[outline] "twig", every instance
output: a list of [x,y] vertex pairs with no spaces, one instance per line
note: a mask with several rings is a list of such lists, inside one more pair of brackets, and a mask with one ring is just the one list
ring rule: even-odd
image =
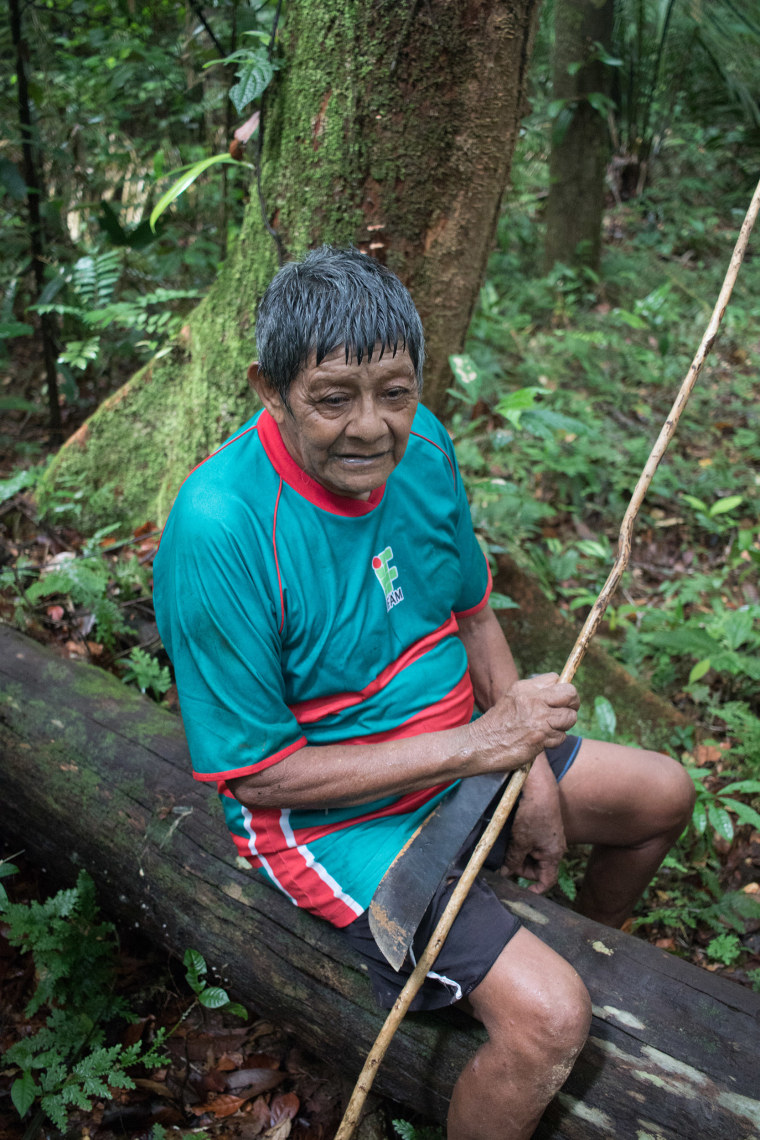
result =
[[[621,525],[617,555],[611,571],[578,637],[560,677],[561,683],[572,680],[623,574],[630,555],[632,530],[636,515],[658,465],[676,429],[677,424],[706,358],[711,349],[730,298],[760,205],[760,182],[754,194],[740,231],[719,297],[695,357],[635,488]],[[427,946],[395,1003],[365,1062],[334,1140],[350,1140],[358,1123],[364,1102],[371,1088],[377,1070],[398,1027],[436,959],[463,902],[514,806],[531,768],[532,761],[513,772],[502,798],[460,878]]]

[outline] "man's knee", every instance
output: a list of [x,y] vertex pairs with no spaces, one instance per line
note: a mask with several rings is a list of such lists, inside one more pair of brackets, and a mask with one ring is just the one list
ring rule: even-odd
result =
[[564,1081],[587,1039],[591,1020],[591,1002],[588,992],[579,975],[569,964],[563,963],[565,969],[553,978],[550,984],[542,988],[531,1004],[528,1016],[531,1027],[528,1046],[545,1058],[550,1071],[549,1076],[559,1087]]
[[487,1027],[491,1042],[503,1053],[505,1069],[516,1065],[534,1073],[534,1079],[553,1084],[552,1094],[564,1081],[587,1038],[591,1016],[590,997],[580,977],[571,965],[522,929],[512,942],[528,937],[541,950],[521,968],[503,968],[504,963],[500,960],[485,981],[471,996],[471,1008]]
[[691,818],[695,800],[695,786],[690,776],[681,763],[666,755],[658,755],[661,775],[653,805],[663,833],[668,833],[674,840],[687,825]]

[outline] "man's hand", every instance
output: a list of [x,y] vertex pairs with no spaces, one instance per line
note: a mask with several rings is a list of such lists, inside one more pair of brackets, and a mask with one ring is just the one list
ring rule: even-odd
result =
[[579,697],[573,685],[559,682],[557,673],[550,673],[515,682],[503,696],[480,718],[472,724],[472,731],[479,736],[482,755],[492,763],[493,768],[507,770],[531,761],[547,748],[560,746],[577,719],[576,712],[579,706]]
[[503,867],[504,873],[534,880],[534,884],[529,889],[535,893],[543,894],[556,883],[558,865],[566,849],[566,845],[557,784],[545,755],[539,755],[535,761],[525,783],[513,823],[510,841]]

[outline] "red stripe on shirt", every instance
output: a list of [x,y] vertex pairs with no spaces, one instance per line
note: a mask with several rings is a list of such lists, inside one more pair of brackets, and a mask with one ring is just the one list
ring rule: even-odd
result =
[[385,484],[373,490],[366,500],[334,494],[306,473],[289,453],[283,441],[277,423],[265,409],[257,422],[260,440],[272,465],[281,478],[300,495],[316,506],[331,513],[351,517],[358,517],[368,514],[378,506],[384,496]]
[[279,485],[274,507],[272,533],[272,544],[278,583],[281,609],[281,618],[278,633],[282,633],[285,618],[283,589],[278,556],[276,540],[277,516],[283,481],[280,479]]
[[459,627],[453,614],[438,628],[412,644],[393,662],[362,690],[335,694],[329,696],[311,699],[288,706],[300,725],[311,724],[325,717],[362,703],[375,695],[385,687],[401,672],[422,657],[447,636],[455,634]]
[[488,602],[492,590],[493,582],[490,565],[486,557],[486,562],[488,578],[485,592],[483,598],[474,606],[462,611],[456,611],[456,618],[466,618],[475,614],[482,610]]
[[260,771],[279,762],[307,744],[306,736],[301,736],[298,740],[261,761],[238,768],[210,773],[195,771],[193,773],[194,778],[202,782],[216,782],[220,785],[219,789],[222,793],[222,784],[226,780],[252,774]]
[[403,723],[389,730],[341,741],[341,744],[359,745],[373,743],[380,743],[396,739],[402,739],[426,733],[442,731],[468,723],[472,716],[474,705],[474,695],[469,671],[465,671],[464,675],[455,687],[439,701],[424,709]]
[[[256,849],[262,858],[252,854],[249,845],[250,839],[233,834],[233,838],[240,853],[255,866],[261,867],[264,859],[278,884],[295,900],[298,905],[339,927],[345,926],[357,917],[357,911],[348,905],[309,863],[303,853],[287,844],[287,838],[281,823],[281,809],[265,809],[252,814],[251,825],[254,832]],[[300,844],[300,839],[294,834],[296,842]],[[336,879],[337,890],[342,889]]]
[[418,432],[411,431],[410,434],[430,444],[442,453],[448,462],[451,472],[452,478],[456,479],[453,462],[448,452],[442,447],[434,441],[423,435]]

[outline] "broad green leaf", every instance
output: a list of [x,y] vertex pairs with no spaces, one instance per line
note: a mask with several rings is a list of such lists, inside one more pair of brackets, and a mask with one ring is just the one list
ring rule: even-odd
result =
[[271,81],[275,68],[267,53],[263,47],[237,72],[238,82],[230,89],[229,96],[240,115],[247,106],[261,95]]
[[7,411],[23,411],[33,413],[40,411],[38,405],[30,401],[18,396],[0,396],[0,412]]
[[472,359],[472,357],[466,354],[454,354],[449,356],[449,364],[457,380],[464,385],[468,385],[478,379],[479,375],[477,367]]
[[502,610],[519,608],[519,604],[505,594],[494,591],[489,595],[489,602],[492,608]]
[[647,327],[647,323],[643,318],[636,314],[623,309],[614,309],[612,313],[624,323],[630,327],[636,329],[642,329]]
[[183,957],[183,964],[186,968],[186,978],[188,983],[195,993],[198,994],[204,989],[205,983],[202,979],[205,975],[207,971],[207,966],[204,958],[199,952],[191,948],[187,948]]
[[243,1019],[247,1019],[248,1013],[246,1009],[240,1003],[230,1002],[224,1007],[226,1012]]
[[727,809],[735,814],[738,820],[742,824],[749,824],[760,831],[760,814],[756,810],[740,801],[734,800],[721,795],[721,800]]
[[749,779],[732,782],[721,790],[721,795],[732,794],[744,794],[755,795],[760,794],[760,780],[754,779]]
[[597,113],[606,118],[608,112],[614,105],[611,99],[606,95],[600,92],[592,92],[587,95],[588,102]]
[[214,165],[228,164],[246,167],[253,170],[252,164],[240,162],[227,153],[223,153],[206,158],[192,165],[161,197],[152,210],[149,221],[151,229],[155,231],[155,224],[163,212],[205,171]]
[[692,815],[692,824],[699,835],[704,834],[707,826],[707,815],[705,806],[703,802],[699,800],[695,804]]
[[14,1081],[11,1087],[11,1098],[19,1116],[23,1118],[41,1091],[35,1082],[31,1073],[28,1069],[21,1077]]
[[523,412],[534,407],[537,397],[543,393],[543,389],[536,387],[525,387],[510,393],[500,399],[496,407],[496,411],[514,425],[516,429],[520,429],[520,423]]
[[739,495],[733,495],[717,500],[709,509],[709,516],[714,517],[734,510],[743,500],[743,496]]
[[31,326],[20,321],[13,320],[0,323],[0,340],[32,335],[33,330]]
[[690,686],[705,676],[710,669],[711,665],[711,661],[710,658],[705,658],[700,661],[691,669],[688,680],[688,685]]
[[682,496],[683,500],[689,504],[694,510],[707,513],[709,509],[705,502],[691,495],[684,493]]
[[18,472],[14,475],[4,480],[0,480],[0,504],[11,498],[21,490],[29,486],[34,483],[37,477],[37,472],[27,469]]
[[27,196],[27,186],[15,163],[4,157],[0,159],[0,185],[2,185],[11,198],[17,201],[23,201]]
[[596,696],[594,703],[594,715],[597,723],[606,737],[610,738],[614,735],[616,728],[616,715],[613,707],[610,701],[604,696]]
[[726,809],[714,803],[708,803],[707,808],[707,814],[710,823],[718,835],[730,842],[734,836],[734,827],[730,816]]
[[208,1009],[220,1009],[228,1005],[230,999],[226,991],[220,987],[208,986],[203,989],[198,995],[199,1003]]

